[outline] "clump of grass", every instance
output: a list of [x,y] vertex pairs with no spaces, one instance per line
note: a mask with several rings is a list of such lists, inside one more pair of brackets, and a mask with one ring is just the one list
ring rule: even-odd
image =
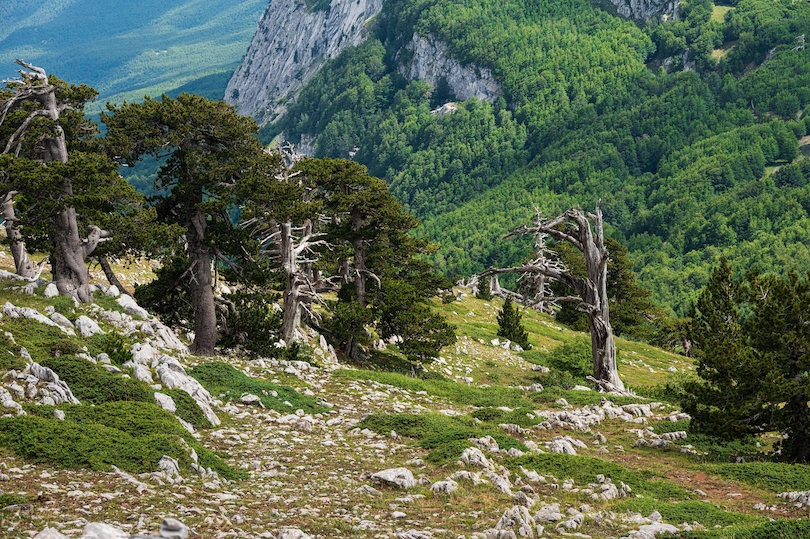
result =
[[366,428],[382,435],[388,435],[392,430],[400,435],[417,439],[420,446],[431,450],[425,459],[438,464],[444,464],[458,459],[465,448],[473,445],[468,439],[491,436],[496,440],[500,448],[505,449],[516,448],[526,452],[526,447],[523,443],[491,425],[478,423],[470,416],[450,417],[439,414],[371,414],[358,424],[358,428]]
[[420,379],[396,373],[356,370],[335,370],[335,375],[340,377],[363,380],[370,380],[413,391],[424,391],[432,395],[446,399],[452,403],[482,407],[491,407],[506,406],[512,408],[531,408],[533,403],[525,397],[521,390],[503,387],[494,387],[482,388],[466,386],[447,379]]
[[41,360],[42,365],[52,369],[59,377],[67,383],[76,398],[84,404],[100,404],[112,401],[134,401],[149,402],[153,400],[151,389],[145,383],[115,375],[108,372],[103,368],[84,359],[71,356],[63,356]]
[[683,500],[691,497],[688,491],[681,487],[665,481],[663,477],[651,471],[642,470],[638,471],[631,471],[617,464],[590,457],[559,454],[527,454],[510,460],[508,467],[516,471],[520,466],[535,470],[542,475],[547,473],[561,479],[572,479],[580,485],[594,482],[597,475],[602,474],[612,479],[616,483],[622,481],[631,487],[634,493],[664,501],[673,500]]
[[610,508],[613,512],[629,511],[639,513],[646,516],[657,510],[667,522],[676,525],[686,522],[687,523],[697,522],[708,528],[718,526],[725,527],[735,525],[748,525],[760,523],[767,519],[762,517],[730,512],[724,510],[712,504],[703,501],[691,500],[675,503],[665,503],[649,498],[630,498]]
[[193,426],[197,429],[207,429],[212,427],[212,425],[194,399],[186,392],[180,389],[165,389],[160,391],[171,397],[176,405],[176,415]]
[[[299,409],[315,413],[326,412],[326,408],[318,404],[315,398],[302,395],[292,388],[249,377],[232,366],[222,362],[209,362],[197,366],[189,370],[188,374],[196,379],[213,395],[223,395],[230,400],[237,400],[246,393],[257,395],[265,407],[281,412],[292,411]],[[291,406],[283,403],[289,402]]]
[[29,497],[10,493],[0,493],[0,509],[13,505],[18,505],[30,503]]
[[748,462],[750,463],[720,464],[708,465],[704,468],[711,473],[742,482],[752,486],[774,492],[797,491],[803,491],[810,490],[810,465],[802,464],[791,464],[780,462]]

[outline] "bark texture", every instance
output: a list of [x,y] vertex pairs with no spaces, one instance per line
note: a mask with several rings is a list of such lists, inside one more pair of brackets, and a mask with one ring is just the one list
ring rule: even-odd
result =
[[549,260],[538,258],[526,265],[517,267],[485,270],[481,276],[495,275],[503,273],[520,273],[524,275],[541,275],[567,285],[578,295],[552,298],[552,301],[573,302],[578,310],[587,314],[591,338],[594,375],[592,380],[599,390],[625,392],[624,385],[618,375],[614,338],[610,320],[607,292],[607,272],[608,252],[604,243],[602,210],[597,202],[595,213],[586,213],[578,208],[572,208],[556,218],[544,222],[538,215],[531,227],[524,226],[512,232],[507,236],[531,234],[532,235],[545,234],[559,241],[568,242],[582,253],[586,271],[586,277],[579,277],[559,265],[551,264]]

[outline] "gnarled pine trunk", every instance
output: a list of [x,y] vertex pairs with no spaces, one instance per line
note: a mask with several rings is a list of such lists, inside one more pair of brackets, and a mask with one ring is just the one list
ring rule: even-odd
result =
[[190,348],[191,352],[201,355],[213,355],[215,350],[217,334],[216,309],[213,287],[212,264],[212,255],[211,248],[205,243],[206,217],[202,212],[195,210],[189,218],[189,224],[187,234],[187,246],[190,265],[190,283],[189,288],[195,321],[194,325],[195,339]]

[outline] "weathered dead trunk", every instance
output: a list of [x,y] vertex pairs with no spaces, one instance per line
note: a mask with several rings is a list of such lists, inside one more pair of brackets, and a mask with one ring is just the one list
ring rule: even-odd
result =
[[125,289],[124,286],[117,277],[115,273],[112,269],[108,259],[105,255],[98,255],[97,259],[101,268],[105,275],[110,285],[117,287],[120,292],[125,293]]
[[352,242],[354,253],[355,281],[354,280],[356,297],[359,304],[363,307],[367,307],[366,275],[367,271],[365,259],[365,247],[362,237],[357,237],[363,225],[361,213],[357,210],[352,211],[352,226],[356,236]]
[[6,194],[2,204],[2,216],[5,222],[6,235],[10,243],[10,249],[15,264],[16,274],[27,279],[34,279],[36,275],[34,265],[28,254],[20,232],[15,225],[16,219],[12,200],[16,192],[11,192]]
[[281,224],[280,243],[280,251],[281,263],[286,275],[286,284],[283,299],[284,304],[281,336],[286,344],[290,344],[295,338],[300,327],[301,313],[301,302],[300,283],[301,279],[292,232],[292,226],[290,222]]
[[[624,385],[618,375],[613,331],[610,323],[607,290],[607,270],[608,252],[604,244],[602,213],[598,203],[595,214],[585,214],[581,209],[572,208],[551,221],[542,221],[538,215],[532,227],[524,226],[507,235],[546,234],[560,241],[568,242],[582,253],[587,276],[583,278],[575,275],[558,264],[553,264],[547,259],[540,257],[524,266],[500,269],[492,269],[482,272],[481,276],[514,273],[542,275],[567,285],[576,292],[577,296],[553,298],[549,301],[562,301],[574,303],[577,309],[587,315],[592,344],[592,356],[594,372],[593,380],[598,389],[624,392]],[[591,221],[595,227],[591,231]],[[570,226],[562,228],[565,223]]]
[[213,355],[215,350],[217,333],[216,310],[213,287],[212,266],[212,260],[213,254],[210,247],[205,243],[206,217],[202,212],[196,211],[189,218],[189,224],[187,232],[187,246],[190,265],[189,278],[189,289],[194,315],[194,326],[195,338],[190,349],[192,353],[206,356]]

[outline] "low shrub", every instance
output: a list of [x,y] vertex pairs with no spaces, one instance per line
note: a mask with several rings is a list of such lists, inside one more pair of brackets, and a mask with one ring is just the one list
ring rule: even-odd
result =
[[133,379],[126,378],[110,373],[103,368],[84,359],[73,356],[62,356],[45,359],[41,361],[42,365],[52,369],[59,377],[67,383],[76,398],[84,404],[100,404],[113,401],[130,401],[153,402],[152,391],[147,384]]
[[163,455],[174,457],[185,470],[191,462],[188,446],[193,448],[198,456],[200,465],[214,470],[227,480],[246,478],[246,472],[234,469],[204,446],[178,423],[174,416],[153,403],[126,401],[111,401],[94,406],[80,405],[64,405],[57,407],[65,412],[64,422],[53,418],[54,407],[37,407],[37,414],[10,418],[0,418],[0,446],[7,447],[18,457],[32,462],[70,469],[86,468],[105,471],[115,466],[131,473],[154,472]]
[[126,362],[132,359],[131,343],[120,334],[116,332],[110,332],[102,334],[96,334],[89,339],[90,345],[109,356],[111,363],[120,367]]
[[194,399],[186,392],[180,389],[163,389],[161,392],[171,397],[176,405],[176,415],[193,426],[197,429],[207,429],[212,427],[212,425]]
[[[506,406],[512,408],[532,408],[532,402],[525,397],[523,391],[516,389],[504,387],[472,387],[461,384],[448,379],[420,379],[396,373],[361,370],[337,370],[334,375],[351,379],[370,380],[412,391],[424,391],[432,395],[446,399],[457,404],[470,405],[480,407],[491,407]],[[536,398],[533,393],[532,399]]]
[[[292,388],[249,377],[229,364],[221,362],[210,362],[196,366],[188,371],[189,375],[195,378],[213,395],[221,395],[230,400],[239,400],[243,394],[254,394],[260,398],[265,407],[281,412],[292,411],[299,409],[314,413],[325,412],[326,408],[318,404],[314,397],[303,396]],[[285,404],[286,400],[290,405]]]
[[458,459],[465,448],[473,445],[468,439],[490,436],[498,443],[499,447],[505,450],[516,448],[527,452],[526,446],[518,440],[506,434],[496,426],[477,423],[471,416],[449,417],[439,414],[371,414],[358,424],[358,428],[366,428],[382,435],[387,435],[393,430],[399,435],[417,439],[420,446],[431,451],[426,459],[435,463],[444,463]]

